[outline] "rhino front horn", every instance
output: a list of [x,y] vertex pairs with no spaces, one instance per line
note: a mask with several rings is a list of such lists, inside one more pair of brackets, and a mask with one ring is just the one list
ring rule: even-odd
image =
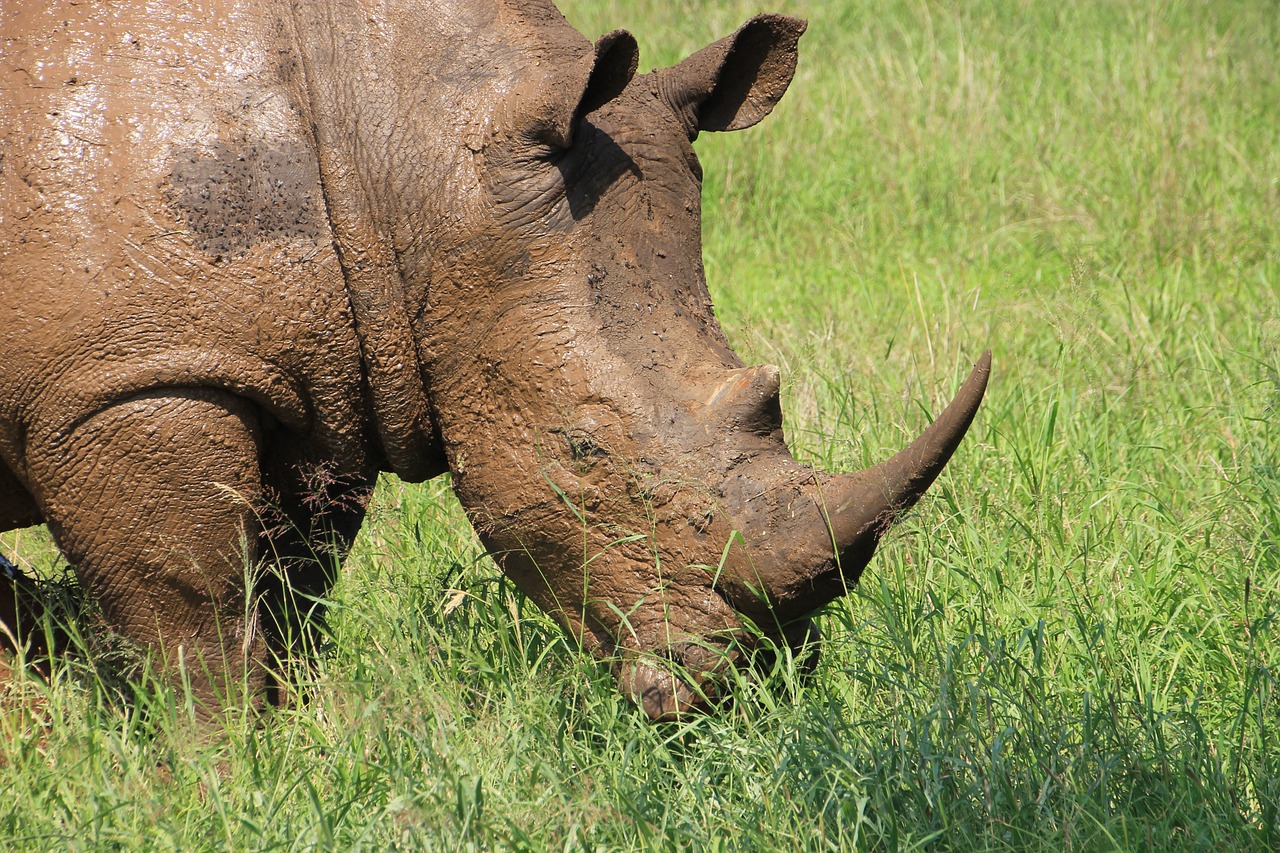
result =
[[978,360],[964,385],[941,415],[910,445],[879,465],[852,474],[832,475],[797,469],[787,458],[761,459],[743,466],[725,485],[724,494],[728,504],[737,510],[741,531],[750,553],[749,566],[722,577],[719,587],[736,608],[757,620],[784,626],[848,592],[870,560],[882,535],[901,514],[915,504],[944,468],[965,435],[984,396],[990,372],[990,351]]
[[851,571],[860,572],[870,558],[880,537],[899,515],[915,504],[942,471],[966,433],[983,398],[990,374],[991,355],[989,349],[979,358],[966,382],[942,414],[910,445],[886,461],[857,473],[833,478],[824,492],[832,540],[838,550],[841,573],[847,576]]

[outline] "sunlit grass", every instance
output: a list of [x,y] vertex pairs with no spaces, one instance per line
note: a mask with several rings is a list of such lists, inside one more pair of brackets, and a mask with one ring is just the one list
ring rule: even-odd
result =
[[[831,0],[780,7],[811,20],[798,79],[774,117],[752,132],[704,136],[707,269],[721,320],[744,358],[782,367],[788,438],[799,457],[829,468],[857,468],[884,457],[936,414],[984,347],[995,350],[991,390],[971,434],[929,497],[891,535],[854,594],[822,616],[827,645],[816,676],[805,682],[783,667],[766,685],[744,683],[724,713],[677,726],[651,726],[615,692],[609,678],[504,581],[480,551],[445,483],[381,484],[369,523],[333,596],[330,645],[307,704],[231,726],[224,739],[191,739],[179,699],[145,682],[125,704],[75,666],[17,685],[0,718],[0,847],[17,849],[342,847],[740,849],[1280,849],[1280,717],[1275,674],[1280,587],[1280,20],[1268,3],[1001,3],[942,5]],[[643,69],[674,61],[764,9],[748,2],[636,2],[563,3],[588,37],[625,25],[640,37]],[[39,531],[0,536],[0,551],[47,574],[58,566]]]

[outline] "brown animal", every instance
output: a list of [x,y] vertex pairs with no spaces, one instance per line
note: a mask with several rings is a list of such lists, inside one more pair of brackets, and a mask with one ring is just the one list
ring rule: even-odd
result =
[[[805,615],[850,589],[888,526],[936,478],[974,417],[990,367],[985,355],[955,401],[915,443],[885,463],[853,475],[823,475],[793,461],[783,440],[776,367],[744,367],[713,316],[701,262],[699,133],[745,129],[767,116],[791,82],[804,21],[764,15],[672,67],[636,76],[636,41],[620,30],[589,44],[546,0],[220,0],[196,4],[9,0],[0,14],[0,530],[45,522],[111,625],[171,668],[185,667],[197,696],[215,712],[241,672],[262,692],[297,627],[288,616],[330,585],[380,470],[416,482],[447,472],[483,543],[516,585],[615,670],[620,686],[654,718],[667,718],[714,699],[720,674],[751,645],[744,619],[779,640],[807,635]],[[246,567],[271,566],[247,585]]]

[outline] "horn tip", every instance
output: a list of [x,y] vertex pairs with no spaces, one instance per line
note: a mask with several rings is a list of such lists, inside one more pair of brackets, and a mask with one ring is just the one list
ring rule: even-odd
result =
[[992,352],[988,347],[974,364],[970,375],[960,396],[977,398],[974,404],[975,409],[985,392],[991,371]]

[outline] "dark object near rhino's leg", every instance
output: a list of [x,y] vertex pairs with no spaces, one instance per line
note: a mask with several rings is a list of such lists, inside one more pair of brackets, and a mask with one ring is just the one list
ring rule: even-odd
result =
[[[59,637],[46,636],[43,614],[44,609],[36,582],[27,576],[5,557],[0,554],[0,651],[25,649],[26,658],[30,661],[46,657],[50,651],[49,640],[57,646]],[[39,508],[18,479],[4,462],[0,459],[0,532],[35,525],[43,521]]]
[[77,570],[86,592],[96,600],[109,626],[150,653],[153,661],[171,678],[185,670],[200,717],[209,718],[237,702],[241,685],[258,694],[265,684],[265,645],[245,591],[258,527],[256,516],[261,494],[259,468],[260,432],[255,408],[241,398],[217,390],[165,388],[116,403],[50,441],[28,446],[28,469],[33,492],[61,549]]
[[21,483],[4,462],[0,459],[0,532],[40,524],[43,520],[38,507]]
[[4,556],[0,554],[0,650],[22,651],[27,661],[35,664],[43,672],[43,665],[50,654],[60,650],[66,637],[53,624],[53,632],[47,632],[44,618],[45,608],[36,582],[26,575]]
[[[285,673],[291,664],[312,662],[319,645],[327,595],[363,521],[376,476],[374,471],[356,475],[339,474],[323,463],[295,463],[273,454],[269,446],[264,473],[269,483],[287,482],[282,492],[269,495],[259,549],[268,562],[259,578],[257,589],[263,633],[278,673]],[[283,704],[291,687],[272,675],[267,684],[267,699],[274,704]]]
[[[46,621],[44,597],[37,582],[25,574],[4,556],[0,554],[0,651],[24,651],[26,660],[43,673],[48,673],[45,665],[49,656],[63,649],[67,639],[56,618]],[[40,524],[44,520],[37,504],[8,466],[0,459],[0,532]]]

